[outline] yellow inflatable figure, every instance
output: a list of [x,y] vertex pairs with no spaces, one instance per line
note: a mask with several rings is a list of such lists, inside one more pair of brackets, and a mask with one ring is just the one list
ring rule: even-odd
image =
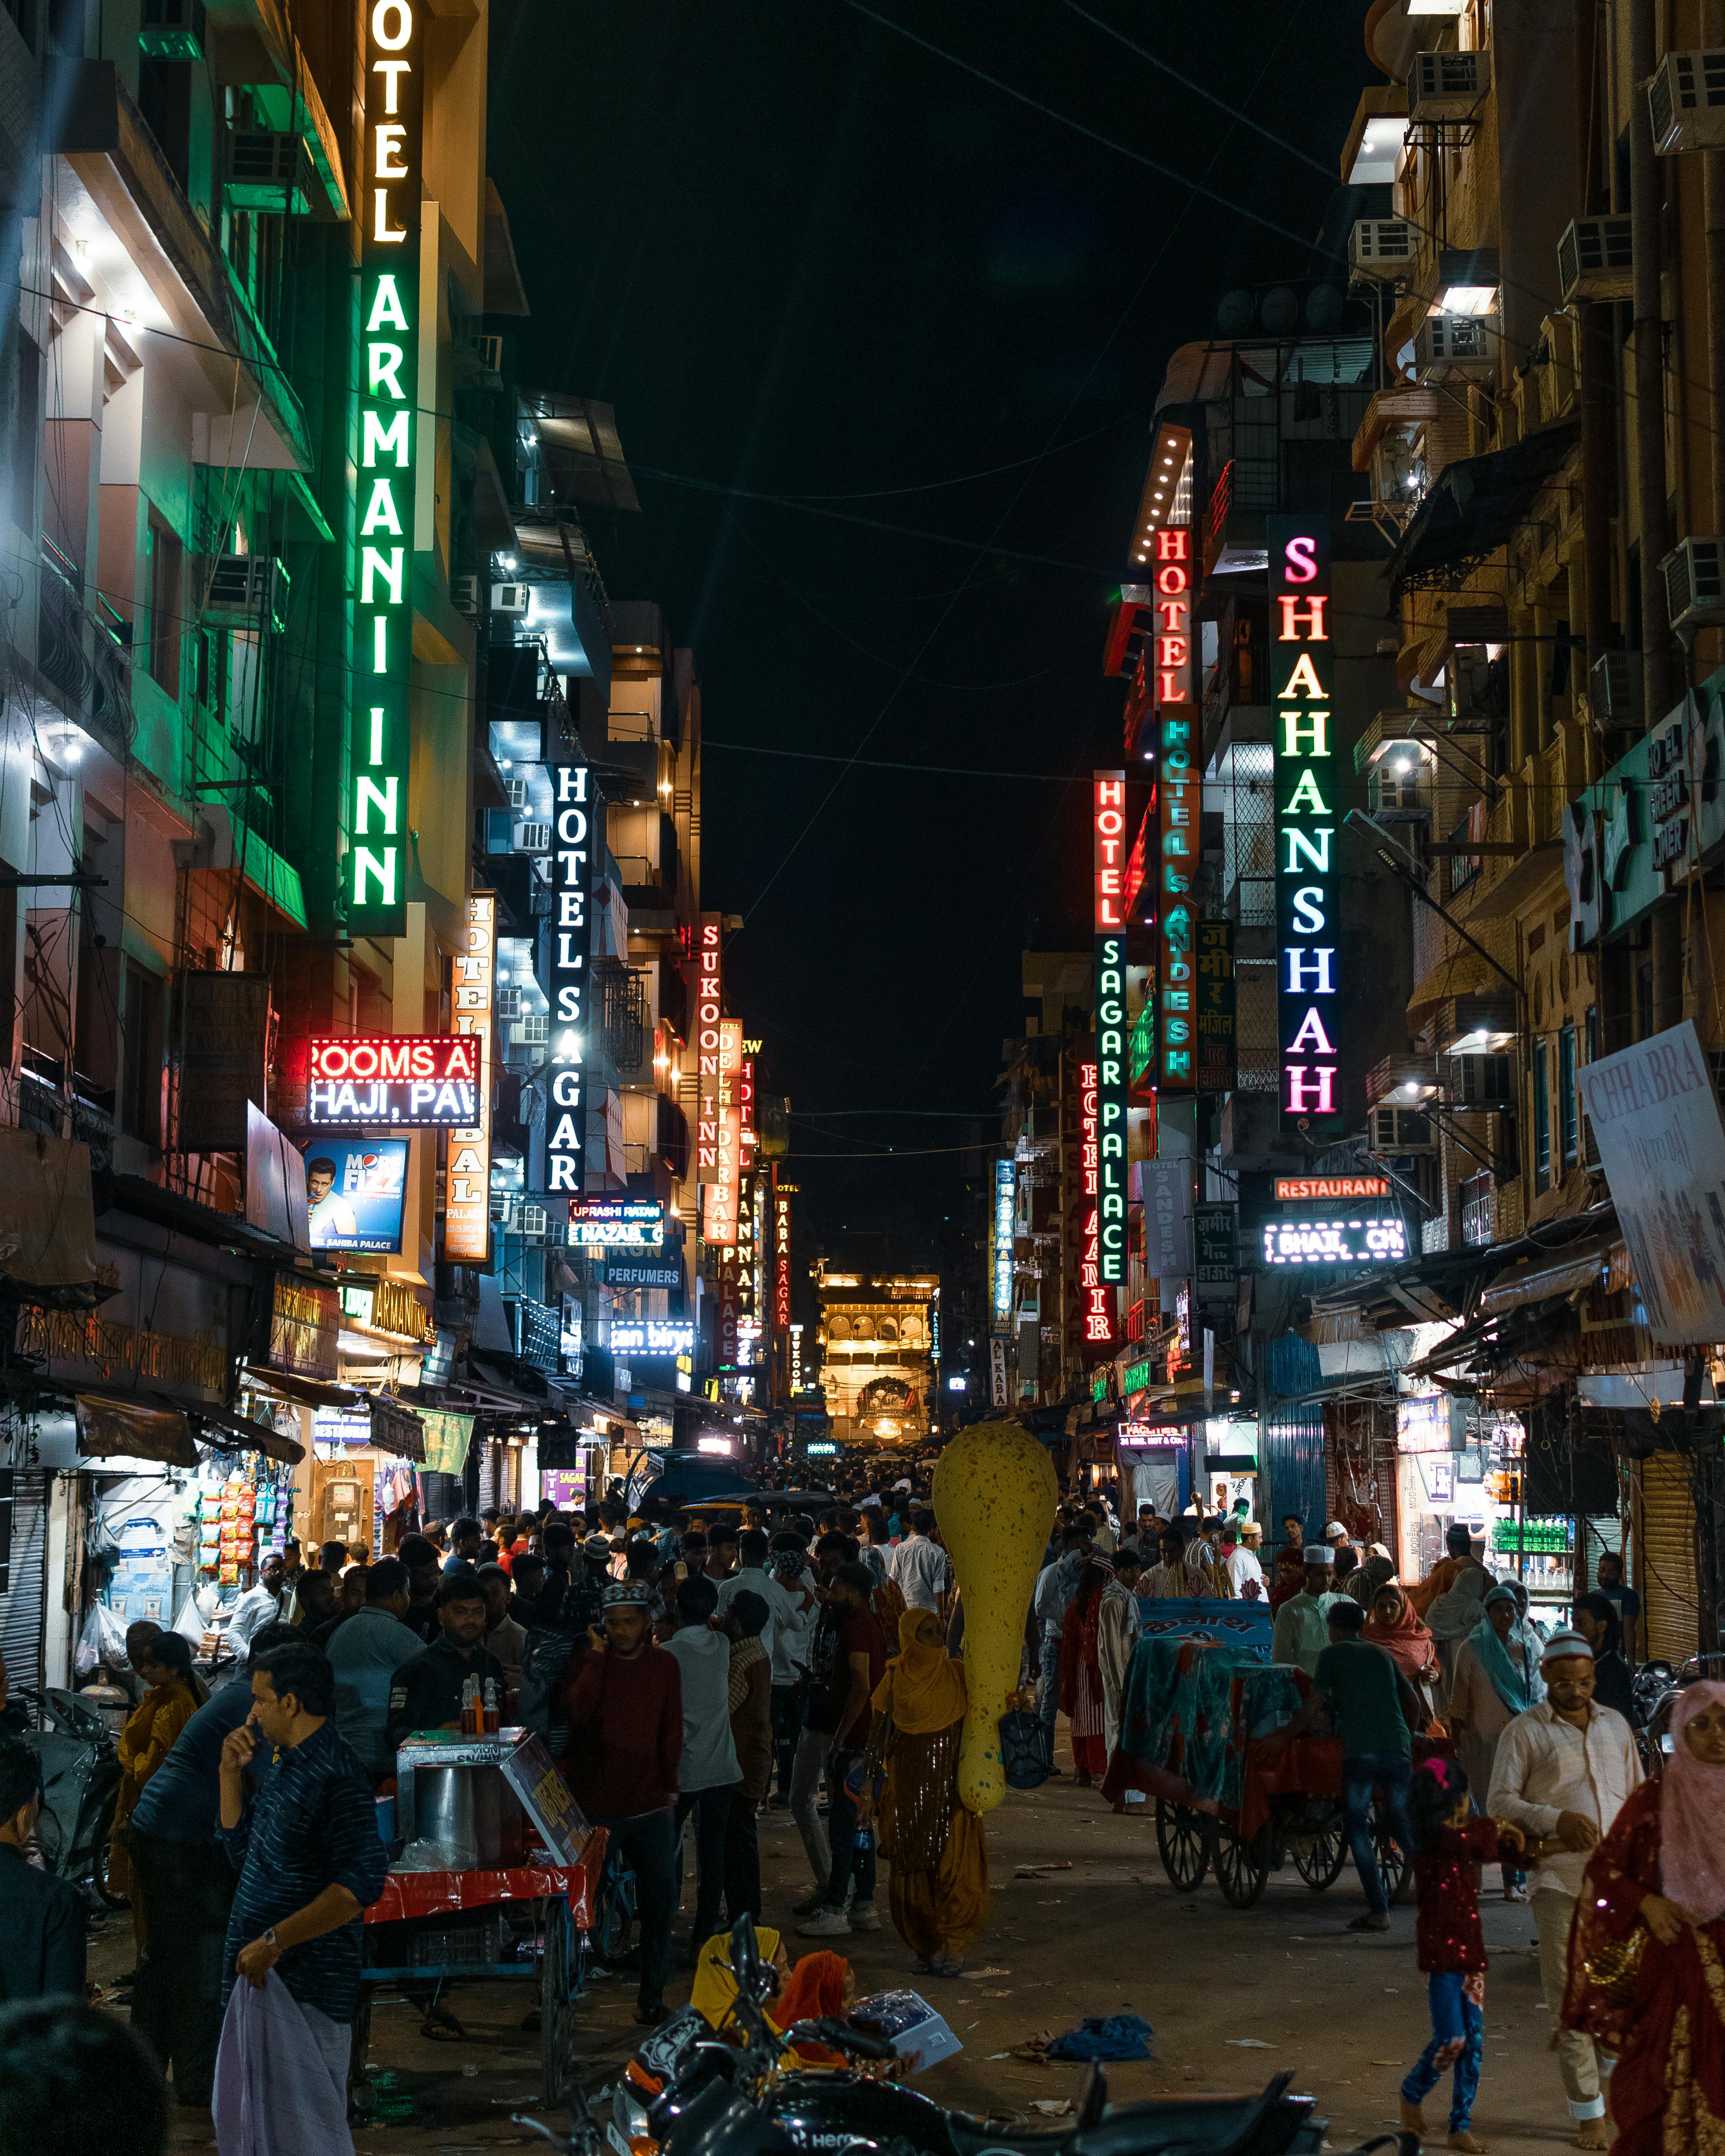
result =
[[937,1519],[961,1590],[968,1707],[960,1751],[957,1787],[960,1801],[973,1814],[982,1815],[999,1805],[1007,1789],[999,1723],[1019,1682],[1025,1620],[1058,1505],[1058,1481],[1045,1447],[1019,1424],[1002,1422],[976,1425],[959,1432],[944,1448],[933,1472],[932,1495]]

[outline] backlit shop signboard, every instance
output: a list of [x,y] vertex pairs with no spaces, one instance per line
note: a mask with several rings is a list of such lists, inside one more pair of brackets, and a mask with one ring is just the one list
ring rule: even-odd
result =
[[1409,1256],[1406,1223],[1398,1215],[1373,1217],[1358,1212],[1336,1211],[1266,1219],[1262,1224],[1261,1263],[1268,1268],[1374,1265],[1400,1261]]
[[1086,1061],[1080,1065],[1082,1212],[1083,1224],[1080,1250],[1080,1284],[1084,1311],[1084,1341],[1086,1347],[1107,1348],[1112,1345],[1114,1328],[1113,1299],[1101,1281],[1097,1205],[1098,1178],[1097,1064]]
[[431,547],[429,501],[424,537],[419,536],[418,477],[421,162],[424,44],[419,8],[409,0],[368,0],[363,6],[363,131],[360,264],[361,367],[356,466],[353,686],[343,819],[349,845],[342,870],[347,930],[355,936],[394,937],[406,933],[407,823],[410,757],[409,686],[413,629],[412,555]]
[[1189,1090],[1194,1085],[1195,910],[1190,893],[1198,846],[1202,777],[1194,759],[1199,714],[1193,696],[1192,529],[1188,524],[1163,526],[1153,532],[1156,629],[1153,677],[1159,757],[1157,778],[1160,853],[1158,880],[1158,1058],[1159,1084],[1163,1089]]
[[496,901],[493,894],[477,894],[469,897],[466,947],[453,957],[453,1024],[456,1034],[473,1040],[478,1057],[477,1114],[470,1124],[450,1132],[446,1163],[444,1256],[448,1261],[485,1264],[490,1250],[490,1044],[494,1008]]
[[480,1040],[473,1034],[447,1036],[391,1036],[309,1040],[305,1045],[306,1078],[304,1121],[308,1128],[375,1128],[387,1126],[456,1129],[471,1127],[476,1119],[480,1061]]
[[550,1193],[578,1193],[583,1188],[586,1126],[583,1077],[591,1015],[591,919],[588,902],[597,851],[594,820],[603,813],[593,792],[590,771],[584,764],[560,763],[549,770],[553,792],[553,845],[548,859],[553,909],[547,932],[547,994],[551,1007],[547,1061],[550,1093],[546,1141],[547,1188]]
[[1334,858],[1342,780],[1332,740],[1333,649],[1329,629],[1330,536],[1327,520],[1273,516],[1266,519],[1270,588],[1281,1106],[1283,1121],[1314,1135],[1339,1135],[1343,1123],[1339,1068],[1338,870]]
[[1096,966],[1098,1153],[1097,1227],[1099,1281],[1104,1289],[1124,1286],[1127,1275],[1127,1028],[1126,996],[1126,946],[1122,880],[1127,853],[1124,771],[1093,774],[1094,958]]
[[1009,1329],[1012,1310],[1014,1272],[1014,1162],[1009,1158],[996,1161],[992,1229],[992,1318],[994,1329],[1004,1333]]
[[657,1249],[663,1242],[664,1222],[663,1207],[658,1201],[615,1198],[582,1197],[570,1199],[567,1241],[570,1246],[589,1248]]
[[611,1348],[614,1354],[650,1358],[668,1358],[693,1353],[696,1328],[692,1321],[663,1319],[629,1320],[613,1317],[611,1327]]
[[1189,1442],[1189,1432],[1184,1424],[1124,1421],[1117,1425],[1115,1435],[1117,1446],[1137,1450],[1185,1450]]

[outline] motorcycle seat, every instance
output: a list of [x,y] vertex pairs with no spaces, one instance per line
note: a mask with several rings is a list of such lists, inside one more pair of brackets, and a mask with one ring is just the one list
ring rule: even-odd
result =
[[978,2120],[953,2117],[950,2126],[957,2156],[1232,2156],[1256,2149],[1260,2133],[1280,2102],[1290,2076],[1282,2075],[1256,2096],[1157,2098],[1117,2108],[1094,2124],[1047,2132],[1019,2130],[992,2131]]

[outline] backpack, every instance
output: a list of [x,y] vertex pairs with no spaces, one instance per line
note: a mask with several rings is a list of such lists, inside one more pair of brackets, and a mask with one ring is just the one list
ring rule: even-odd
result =
[[555,1758],[567,1748],[568,1733],[563,1710],[563,1693],[572,1658],[586,1643],[586,1634],[553,1628],[536,1628],[530,1630],[522,1656],[521,1679],[517,1697],[516,1717],[517,1723],[542,1738]]
[[1049,1733],[1037,1713],[1014,1709],[1002,1717],[999,1726],[1005,1778],[1009,1787],[1020,1790],[1035,1790],[1048,1779],[1053,1767]]

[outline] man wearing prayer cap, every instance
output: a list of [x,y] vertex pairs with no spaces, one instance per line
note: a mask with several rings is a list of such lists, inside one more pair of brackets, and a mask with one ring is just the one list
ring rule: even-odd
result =
[[1334,1551],[1324,1543],[1307,1544],[1303,1552],[1304,1582],[1301,1591],[1284,1602],[1276,1613],[1272,1637],[1271,1662],[1296,1666],[1315,1676],[1318,1658],[1330,1644],[1326,1611],[1339,1598],[1333,1591]]
[[[1579,1633],[1566,1628],[1545,1641],[1540,1660],[1547,1697],[1510,1720],[1499,1738],[1486,1806],[1491,1816],[1521,1827],[1530,1844],[1543,1844],[1531,1885],[1543,1993],[1554,2020],[1563,2007],[1572,1921],[1589,1855],[1609,1829],[1627,1797],[1643,1779],[1634,1736],[1625,1718],[1594,1699],[1594,1669],[1592,1648]],[[1579,2148],[1603,2151],[1611,2145],[1594,2039],[1581,2030],[1563,2030],[1558,2039],[1559,2065]]]

